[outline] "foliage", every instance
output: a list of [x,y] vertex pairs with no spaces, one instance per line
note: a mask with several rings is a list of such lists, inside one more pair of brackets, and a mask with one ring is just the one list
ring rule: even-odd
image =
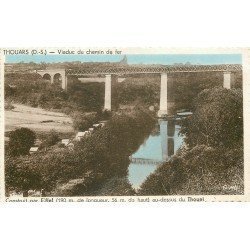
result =
[[78,79],[69,79],[69,88],[67,93],[57,84],[52,84],[44,79],[40,75],[33,73],[13,73],[5,75],[5,99],[13,101],[19,103],[30,105],[33,107],[40,107],[48,109],[55,109],[69,113],[74,110],[83,111],[98,111],[102,108],[104,101],[104,84],[97,83],[85,84],[81,83]]
[[[127,175],[129,160],[129,155],[137,149],[145,137],[154,125],[155,121],[150,114],[138,109],[128,114],[122,113],[115,114],[107,124],[102,129],[97,131],[92,135],[80,142],[76,143],[73,152],[65,148],[44,152],[19,159],[11,159],[7,158],[5,163],[8,179],[12,181],[13,175],[25,166],[28,170],[33,171],[33,168],[39,179],[40,186],[48,191],[59,190],[53,193],[62,193],[63,190],[75,195],[81,195],[87,193],[91,195],[98,189],[101,189],[101,184],[114,177],[121,178]],[[88,171],[93,172],[93,177],[88,185],[86,190],[85,184],[73,183],[68,183],[72,180],[84,178]],[[8,182],[9,188],[13,188],[11,182]],[[64,185],[65,189],[60,189],[60,185]],[[22,189],[21,182],[18,188]],[[73,189],[67,187],[70,185]]]
[[192,147],[198,144],[204,144],[217,147],[220,146],[233,147],[238,144],[242,144],[243,132],[243,103],[242,90],[238,89],[234,89],[230,90],[222,88],[213,88],[215,89],[205,90],[200,93],[197,98],[193,116],[187,119],[183,124],[181,132],[186,136],[186,143]]
[[41,177],[39,172],[34,167],[30,165],[25,163],[25,157],[15,158],[7,156],[6,162],[8,162],[8,166],[5,169],[5,179],[6,189],[9,191],[13,190],[17,192],[25,192],[31,189],[34,189],[39,190],[41,187]]
[[99,191],[98,189],[98,196],[130,196],[135,195],[135,191],[132,187],[130,183],[128,182],[127,178],[121,178],[115,177],[110,179],[102,185],[102,189],[101,187]]
[[8,102],[5,102],[4,109],[7,110],[13,110],[15,108],[10,101],[6,101]]
[[129,105],[137,103],[141,106],[158,105],[159,101],[160,93],[160,76],[150,75],[144,76],[146,75],[139,75],[139,77],[133,76],[127,77],[122,83],[117,86],[117,100],[118,100],[120,104]]
[[[31,105],[35,108],[39,106],[48,109],[57,109],[68,114],[73,111],[88,112],[99,112],[103,109],[104,97],[104,83],[83,83],[75,77],[68,77],[68,92],[63,91],[60,86],[50,83],[37,74],[33,73],[13,73],[5,75],[5,98],[21,103]],[[160,96],[160,75],[156,74],[140,74],[136,75],[128,75],[123,82],[116,85],[112,89],[114,106],[123,105],[129,105],[133,106],[138,105],[147,108],[150,106],[158,107]],[[205,89],[222,86],[223,84],[223,75],[221,72],[217,73],[211,72],[197,73],[179,73],[169,74],[169,79],[173,78],[173,82],[171,90],[171,96],[175,101],[175,109],[193,109],[195,99],[198,94]],[[236,73],[236,83],[234,87],[242,88],[242,72]]]
[[8,148],[9,152],[8,153],[13,156],[16,156],[28,154],[29,152],[30,147],[33,146],[35,141],[36,137],[35,133],[31,130],[27,128],[22,128],[18,129],[15,129],[17,130],[11,132],[9,138],[9,143]]
[[[168,87],[169,85],[168,91],[175,103],[175,109],[178,110],[183,109],[187,109],[192,110],[195,103],[195,99],[200,92],[206,89],[223,86],[223,74],[220,72],[201,72],[197,73],[173,73],[168,75],[169,82]],[[134,103],[138,103],[141,106],[147,107],[151,105],[155,106],[159,105],[160,95],[160,75],[150,75],[137,74],[139,75],[128,76],[123,82],[117,86],[117,90],[119,103],[125,105],[134,105]],[[236,73],[236,83],[234,87],[242,88],[242,73]]]
[[76,131],[84,131],[89,129],[92,125],[98,121],[97,116],[98,115],[94,112],[90,113],[84,113],[76,111],[76,112],[71,113],[71,116],[73,120],[73,126]]
[[23,74],[15,73],[7,74],[5,78],[5,98],[19,103],[31,105],[33,107],[52,108],[57,109],[62,107],[62,103],[66,101],[68,97],[66,93],[58,86],[52,83],[52,85],[37,74],[33,73],[27,73]]
[[49,147],[54,145],[61,140],[60,139],[60,138],[58,134],[55,130],[52,130],[48,133],[50,134],[47,134],[43,141],[42,145],[40,146],[45,147]]
[[238,89],[229,90],[221,88],[215,88],[210,90],[205,90],[200,93],[197,98],[193,116],[184,121],[181,131],[185,136],[185,141],[188,147],[183,147],[177,155],[171,161],[164,164],[157,169],[154,173],[150,175],[142,185],[138,195],[193,195],[244,194],[244,175],[243,152],[243,123],[242,119],[243,115],[242,91]]
[[69,104],[75,109],[87,112],[96,111],[96,112],[102,110],[104,102],[104,83],[83,83],[81,82],[77,79],[71,79],[71,83],[69,83],[68,92],[69,99],[68,100]]
[[243,171],[244,173],[243,156],[243,149],[241,148],[228,150],[208,147],[204,145],[200,145],[189,150],[182,156],[177,156],[170,162],[164,164],[157,169],[155,173],[151,174],[141,186],[139,191],[139,195],[203,195],[236,194],[243,194],[244,190]]

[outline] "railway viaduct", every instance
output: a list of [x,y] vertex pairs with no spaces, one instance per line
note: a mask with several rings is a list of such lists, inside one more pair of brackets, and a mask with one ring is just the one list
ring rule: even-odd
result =
[[160,74],[161,76],[160,104],[160,109],[158,113],[159,118],[161,116],[168,115],[168,108],[170,101],[167,94],[168,90],[168,84],[171,84],[172,79],[169,76],[170,73],[174,73],[205,72],[220,72],[224,75],[223,86],[225,88],[230,89],[233,83],[235,78],[234,76],[235,72],[242,70],[242,66],[238,64],[225,64],[221,65],[196,65],[166,66],[143,66],[131,65],[96,67],[89,68],[67,69],[55,69],[37,70],[36,72],[44,78],[50,80],[52,84],[57,80],[61,80],[61,85],[64,90],[67,91],[68,79],[69,76],[74,76],[79,78],[89,76],[105,76],[105,93],[104,110],[112,110],[112,97],[111,95],[112,85],[117,83],[118,76],[122,76],[134,74]]

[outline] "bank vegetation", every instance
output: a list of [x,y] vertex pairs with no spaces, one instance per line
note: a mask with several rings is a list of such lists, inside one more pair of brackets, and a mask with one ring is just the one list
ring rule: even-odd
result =
[[244,194],[244,172],[243,149],[243,99],[242,90],[238,89],[232,89],[214,88],[209,90],[205,90],[200,93],[197,98],[193,116],[190,117],[183,121],[181,132],[185,137],[185,144],[171,161],[164,164],[157,169],[154,173],[150,175],[142,185],[138,195],[203,195]]

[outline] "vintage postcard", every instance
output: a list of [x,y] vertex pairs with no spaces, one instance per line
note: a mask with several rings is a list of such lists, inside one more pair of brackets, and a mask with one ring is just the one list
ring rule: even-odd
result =
[[0,194],[2,202],[161,202],[245,201],[250,201],[250,160],[249,156],[250,146],[249,118],[250,112],[250,48],[193,49],[130,48],[2,48],[0,57],[1,73],[0,83],[1,97],[1,146]]

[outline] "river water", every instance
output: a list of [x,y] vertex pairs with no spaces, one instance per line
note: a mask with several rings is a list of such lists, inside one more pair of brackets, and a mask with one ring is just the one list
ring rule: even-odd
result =
[[148,138],[146,138],[144,142],[135,153],[131,155],[130,160],[128,179],[131,184],[133,188],[138,189],[148,176],[156,170],[158,166],[167,161],[172,157],[181,146],[183,142],[183,136],[179,135],[180,125],[177,125],[175,121],[158,120],[158,122]]

